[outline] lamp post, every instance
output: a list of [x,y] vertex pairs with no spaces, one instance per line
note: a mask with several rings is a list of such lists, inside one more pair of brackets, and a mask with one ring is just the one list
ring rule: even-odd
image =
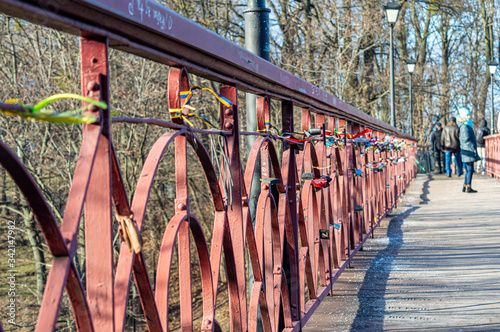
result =
[[410,135],[412,136],[414,135],[413,128],[413,112],[412,93],[412,75],[414,72],[416,64],[416,61],[410,58],[407,62],[407,68],[410,75],[409,93],[410,113],[410,125],[409,123]]
[[[494,60],[490,60],[488,64],[489,70],[491,77],[491,134],[495,133],[495,121],[494,102],[494,83],[493,79],[498,65],[498,62]],[[499,129],[498,127],[497,130]]]
[[389,2],[383,7],[386,12],[386,17],[388,22],[390,26],[390,77],[391,99],[391,117],[392,115],[391,124],[394,127],[396,127],[396,112],[395,107],[394,68],[394,61],[393,38],[393,31],[394,25],[397,21],[401,7],[398,2]]
[[[270,52],[269,45],[270,41],[269,32],[269,15],[270,9],[265,7],[266,0],[248,0],[247,9],[243,12],[245,16],[245,48],[255,54],[270,62]],[[261,161],[258,157],[255,166],[253,179],[249,196],[249,207],[252,218],[252,224],[255,225],[255,218],[260,191],[261,165]],[[257,131],[257,117],[256,113],[257,95],[246,93],[246,107],[247,111],[246,118],[246,127],[248,131]],[[248,287],[252,290],[254,283],[254,276],[249,265],[248,274]],[[257,137],[248,137],[247,142],[247,151],[250,152]],[[261,315],[259,310],[257,320],[257,331],[263,331]]]

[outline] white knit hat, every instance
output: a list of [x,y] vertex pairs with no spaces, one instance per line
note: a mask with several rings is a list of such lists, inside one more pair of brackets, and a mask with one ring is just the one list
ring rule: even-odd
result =
[[460,117],[465,118],[466,116],[471,114],[471,113],[467,108],[463,107],[462,107],[458,110]]

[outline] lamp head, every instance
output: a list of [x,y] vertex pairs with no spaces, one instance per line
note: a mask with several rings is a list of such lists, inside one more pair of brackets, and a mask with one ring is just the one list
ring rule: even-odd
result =
[[412,74],[414,73],[415,67],[416,65],[416,61],[412,59],[409,59],[407,62],[407,68],[409,73]]
[[494,75],[496,71],[498,64],[498,62],[494,60],[492,60],[488,62],[488,64],[489,70],[491,75]]
[[388,23],[393,24],[397,22],[399,14],[401,7],[398,2],[388,2],[384,7],[385,12],[386,10],[386,15]]

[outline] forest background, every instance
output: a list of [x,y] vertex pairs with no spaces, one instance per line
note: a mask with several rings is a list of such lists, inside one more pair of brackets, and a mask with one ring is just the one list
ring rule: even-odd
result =
[[[397,125],[408,133],[409,99],[409,76],[405,62],[411,58],[418,61],[413,75],[414,133],[420,144],[426,144],[436,122],[447,123],[450,116],[461,106],[469,107],[477,124],[481,118],[490,119],[489,87],[491,82],[487,64],[490,60],[498,60],[499,8],[500,0],[409,0],[400,2],[402,10],[395,28],[395,70]],[[389,122],[389,28],[383,8],[385,1],[373,0],[268,0],[265,5],[271,10],[271,62],[319,87],[363,111],[385,122]],[[0,101],[15,98],[32,105],[53,94],[67,92],[80,93],[79,41],[76,37],[0,14]],[[9,145],[23,161],[43,191],[57,218],[61,221],[82,136],[82,126],[27,122],[1,115],[0,120],[0,139]],[[4,170],[0,168],[0,253],[6,252],[5,232],[8,220],[15,220],[19,231],[18,258],[22,288],[19,326],[6,328],[31,330],[34,326],[50,263],[50,255],[31,212]],[[165,118],[168,108],[166,99],[168,67],[114,50],[110,50],[111,108],[125,116]],[[158,2],[241,46],[244,46],[244,12],[248,2],[241,0],[166,0]],[[162,163],[150,201],[143,233],[145,254],[152,282],[165,225],[173,215],[174,184],[172,163]],[[127,190],[132,197],[140,170],[151,146],[164,130],[148,126],[133,126],[122,124],[113,126],[113,138]],[[206,236],[210,239],[213,215],[211,199],[194,156],[190,156],[189,183],[193,209],[203,224]],[[192,100],[198,111],[214,123],[218,122],[218,104],[208,95],[198,95]],[[129,326],[143,327],[144,321],[133,285],[128,313]],[[61,308],[59,330],[73,330],[74,324],[66,298]],[[79,250],[75,262],[85,284],[85,252],[83,248],[84,231],[82,225]],[[217,84],[191,75],[191,84],[217,89]],[[80,107],[78,102],[61,102],[55,107],[61,110]],[[218,145],[205,137],[204,142],[216,156],[220,151]],[[245,98],[241,93],[240,104],[241,119],[245,118]],[[4,309],[5,287],[0,283],[0,307]],[[178,313],[173,302],[171,312],[173,321]],[[7,260],[2,255],[0,265],[3,271]],[[225,282],[222,277],[221,290],[224,297]],[[275,122],[279,123],[279,112],[274,112]],[[193,303],[201,297],[198,288]],[[225,309],[218,310],[218,315],[223,317]],[[496,92],[500,83],[494,81]],[[118,237],[114,246],[119,249]]]

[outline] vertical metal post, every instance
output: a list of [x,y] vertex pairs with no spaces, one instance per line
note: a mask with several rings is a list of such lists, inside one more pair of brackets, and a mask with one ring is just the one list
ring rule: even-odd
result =
[[[112,212],[113,208],[112,199],[111,145],[110,114],[109,109],[101,112],[97,107],[90,105],[87,110],[92,115],[102,117],[102,131],[99,141],[85,203],[85,241],[87,297],[95,331],[115,331],[114,316],[115,312],[114,299],[113,224]],[[80,44],[81,50],[81,73],[82,95],[109,103],[108,50],[108,38],[81,32]],[[95,124],[86,124],[84,128],[84,135],[87,135]]]
[[265,8],[265,0],[249,0],[247,6],[248,8],[244,11],[245,19],[245,48],[255,54],[268,61],[270,60],[269,37],[269,15],[270,9]]
[[413,126],[413,111],[412,92],[412,75],[410,72],[410,83],[409,90],[410,94],[409,94],[410,112],[410,124],[409,122],[410,130],[410,135],[412,136],[414,135]]
[[[245,19],[245,48],[255,54],[268,61],[270,60],[269,39],[269,15],[270,9],[265,8],[265,0],[248,0],[248,8],[244,11]],[[257,95],[246,93],[246,107],[247,111],[246,118],[246,123],[247,131],[252,132],[257,131],[256,103]],[[260,159],[256,165],[256,169],[254,175],[252,189],[250,193],[249,202],[250,213],[254,219],[256,206],[260,192]],[[247,136],[247,151],[250,151],[256,139],[256,136]]]
[[390,86],[391,100],[390,104],[391,110],[391,125],[396,128],[396,118],[395,101],[395,97],[394,64],[394,55],[393,38],[393,34],[394,24],[391,23],[390,26]]
[[494,103],[494,83],[493,78],[494,80],[493,74],[491,74],[491,134],[494,134],[495,132],[495,120]]
[[[259,56],[268,61],[270,60],[269,37],[269,15],[270,9],[265,8],[265,0],[248,0],[247,8],[244,12],[245,18],[245,48],[251,52]],[[260,192],[261,164],[259,159],[256,163],[251,190],[249,194],[249,208],[252,219],[252,224],[255,225],[255,221],[256,209]],[[246,93],[246,125],[247,131],[252,132],[257,131],[257,125],[256,106],[258,95]],[[250,152],[257,137],[249,135],[247,138],[247,151]],[[252,289],[254,280],[251,270],[251,266],[249,263],[249,289]],[[262,331],[262,324],[258,323],[258,330]]]

